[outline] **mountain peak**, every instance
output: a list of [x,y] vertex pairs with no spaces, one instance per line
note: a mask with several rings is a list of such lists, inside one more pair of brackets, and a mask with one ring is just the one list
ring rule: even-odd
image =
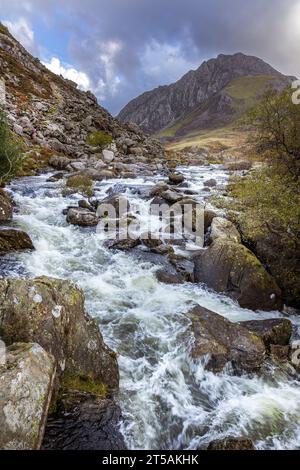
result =
[[198,69],[188,72],[174,84],[157,88],[144,94],[130,102],[120,113],[118,117],[122,121],[129,121],[137,124],[146,131],[150,133],[158,133],[172,126],[177,128],[176,133],[183,131],[180,121],[189,121],[186,131],[197,130],[214,127],[226,124],[236,118],[238,113],[258,98],[266,87],[271,85],[278,89],[283,89],[291,82],[291,78],[283,75],[267,63],[258,57],[247,55],[241,52],[230,55],[220,54],[216,57],[202,63]]

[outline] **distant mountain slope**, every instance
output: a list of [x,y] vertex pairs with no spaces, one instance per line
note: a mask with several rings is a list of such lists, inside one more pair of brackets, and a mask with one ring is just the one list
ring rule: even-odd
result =
[[88,142],[88,137],[96,132],[103,131],[109,134],[116,142],[116,155],[121,157],[131,153],[132,148],[139,150],[139,154],[155,158],[163,155],[163,149],[158,142],[144,135],[140,129],[133,125],[123,125],[98,104],[96,97],[90,92],[80,91],[75,83],[51,72],[36,58],[29,54],[25,49],[10,33],[7,28],[0,23],[0,83],[5,91],[5,110],[13,130],[30,149],[46,149],[53,153],[59,153],[73,158],[92,157],[93,153]]
[[220,127],[231,122],[254,102],[267,86],[271,85],[277,89],[282,89],[290,83],[293,78],[285,76],[259,58],[238,53],[233,55],[220,55],[216,58],[203,63],[197,70],[189,72],[174,84],[157,88],[152,91],[147,92],[133,100],[121,111],[118,117],[122,122],[132,122],[137,124],[148,133],[159,134],[163,137],[176,137],[186,135],[196,130]]

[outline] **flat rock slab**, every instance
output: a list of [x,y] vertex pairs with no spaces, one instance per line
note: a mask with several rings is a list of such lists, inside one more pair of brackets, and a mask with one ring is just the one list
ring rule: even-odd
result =
[[71,394],[66,394],[62,399],[60,403],[58,412],[54,415],[50,416],[48,420],[42,448],[46,450],[125,450],[126,446],[122,435],[119,429],[119,425],[121,418],[121,411],[114,401],[78,392]]
[[46,352],[43,348],[36,344],[30,343],[26,344],[22,343],[18,343],[13,345],[6,350],[6,360],[4,364],[0,366],[0,449],[5,450],[35,450],[40,448],[41,443],[43,436],[47,414],[51,398],[53,382],[55,373],[55,363],[53,357]]

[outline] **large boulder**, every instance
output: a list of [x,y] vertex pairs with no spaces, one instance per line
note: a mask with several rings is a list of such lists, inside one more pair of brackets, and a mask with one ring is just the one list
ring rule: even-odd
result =
[[30,238],[25,232],[12,228],[0,228],[0,255],[15,251],[26,250],[33,250],[34,247]]
[[210,240],[213,242],[219,239],[224,239],[232,241],[237,243],[241,243],[241,236],[236,228],[233,223],[226,219],[221,217],[215,217],[212,221],[211,225]]
[[87,209],[79,207],[77,208],[69,208],[67,212],[67,222],[73,225],[84,227],[96,226],[99,222],[99,218],[97,217],[96,213],[92,212],[88,209]]
[[256,334],[261,337],[268,350],[271,345],[285,346],[289,345],[292,334],[293,328],[291,321],[287,319],[283,318],[274,318],[276,319],[257,320],[247,321],[239,323],[244,327],[252,331]]
[[53,414],[49,416],[42,448],[45,450],[103,450],[109,451],[116,450],[125,450],[126,446],[122,435],[119,428],[121,416],[121,411],[118,405],[112,400],[106,399],[89,394],[75,391],[67,394],[63,394],[59,402],[57,411]]
[[241,307],[256,310],[261,310],[270,311],[282,308],[282,296],[281,291],[273,278],[266,270],[254,254],[243,245],[224,239],[218,239],[195,260],[195,282],[203,283],[217,292],[225,294],[238,301]]
[[31,280],[9,279],[0,280],[0,335],[8,346],[16,342],[35,342],[39,344],[49,353],[55,357],[59,376],[64,373],[73,374],[104,385],[107,390],[116,390],[118,386],[118,367],[115,355],[104,343],[97,324],[91,317],[86,314],[84,307],[84,296],[81,290],[70,282],[44,277]]
[[266,350],[262,340],[259,336],[238,324],[233,323],[221,316],[198,305],[187,314],[192,323],[192,329],[195,340],[192,349],[192,356],[195,358],[203,358],[208,357],[206,368],[215,372],[221,372],[227,363],[231,362],[234,368],[238,372],[245,371],[250,372],[259,370],[263,363],[265,356]]
[[49,405],[50,403],[55,372],[55,363],[54,358],[47,353],[41,346],[32,343],[24,344],[19,343],[9,347],[6,352],[6,362],[0,368],[0,450],[35,450],[40,448],[43,437]]
[[7,193],[2,189],[0,187],[0,223],[10,221],[12,218],[13,209],[11,200]]

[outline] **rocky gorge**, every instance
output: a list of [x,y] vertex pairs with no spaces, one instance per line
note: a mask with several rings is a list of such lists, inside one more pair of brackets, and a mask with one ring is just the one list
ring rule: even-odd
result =
[[[212,203],[211,196],[225,192],[230,170],[221,164],[210,164],[206,154],[200,153],[194,157],[167,155],[159,143],[131,124],[122,125],[101,108],[91,94],[82,92],[73,84],[51,74],[29,54],[3,29],[0,33],[0,71],[7,84],[7,113],[12,129],[24,142],[27,173],[11,181],[0,193],[0,326],[1,348],[0,377],[0,449],[74,449],[78,450],[163,449],[195,449],[232,448],[287,449],[299,447],[300,392],[293,340],[299,338],[299,316],[284,305],[284,294],[264,264],[244,244],[238,228]],[[180,207],[201,205],[203,212],[203,246],[196,245],[193,232],[180,237],[176,230],[168,241],[156,230],[158,217],[152,216],[154,232],[148,237],[149,209],[153,203]],[[108,217],[100,212],[101,204],[114,208],[118,231],[116,240],[109,240],[97,225]],[[134,222],[139,222],[139,237],[121,239],[121,229]],[[120,202],[126,205],[125,215],[119,214]]]

